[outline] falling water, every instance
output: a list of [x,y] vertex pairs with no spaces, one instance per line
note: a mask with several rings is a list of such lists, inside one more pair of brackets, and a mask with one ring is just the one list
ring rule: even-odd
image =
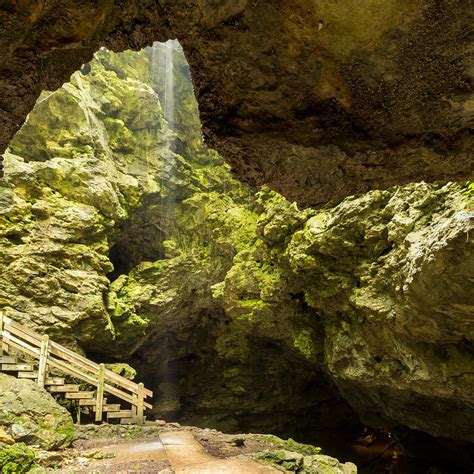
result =
[[162,76],[164,79],[163,102],[162,106],[165,118],[171,128],[175,126],[176,107],[175,94],[175,85],[173,65],[173,60],[174,52],[178,50],[180,46],[177,40],[170,40],[160,46],[160,62],[162,70]]
[[164,118],[167,125],[163,131],[164,133],[168,134],[167,139],[169,146],[168,153],[162,154],[163,164],[161,175],[161,191],[162,195],[161,216],[161,227],[163,232],[169,231],[169,223],[173,220],[174,208],[174,204],[173,187],[175,179],[176,169],[176,159],[175,152],[177,121],[177,105],[175,77],[175,59],[177,54],[182,54],[181,46],[177,40],[170,40],[164,43],[154,43],[153,48],[152,63],[152,72],[155,76]]
[[[171,132],[171,136],[167,137],[169,148],[167,153],[162,154],[163,165],[161,173],[161,189],[160,224],[163,240],[167,239],[171,233],[176,211],[176,195],[175,186],[177,162],[175,152],[175,147],[177,139],[177,102],[175,76],[175,55],[183,54],[178,40],[170,40],[165,43],[154,43],[152,59],[155,63],[153,72],[157,78],[160,101],[163,114],[168,130],[162,130],[167,134]],[[169,366],[171,355],[170,341],[166,335],[161,347],[162,355],[161,367],[158,371],[163,375],[160,381],[160,388],[173,386]],[[173,395],[178,398],[178,394],[162,393],[166,397]]]

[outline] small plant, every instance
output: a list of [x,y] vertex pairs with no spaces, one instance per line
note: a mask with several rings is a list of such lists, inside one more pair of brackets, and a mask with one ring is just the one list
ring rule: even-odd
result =
[[35,454],[33,450],[29,448],[23,443],[19,443],[12,446],[0,445],[0,469],[3,474],[19,474],[26,473],[35,466]]

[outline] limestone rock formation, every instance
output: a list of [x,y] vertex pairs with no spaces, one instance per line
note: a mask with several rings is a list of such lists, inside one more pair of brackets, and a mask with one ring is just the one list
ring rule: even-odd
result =
[[319,454],[313,455],[305,455],[295,452],[284,450],[277,450],[275,451],[268,451],[263,453],[259,453],[256,458],[262,461],[270,463],[274,465],[279,469],[283,469],[287,472],[303,472],[309,474],[317,474],[325,472],[337,474],[357,474],[357,468],[354,464],[349,462],[345,463],[341,463],[336,459],[329,456]]
[[295,233],[287,249],[290,264],[303,281],[307,303],[317,309],[325,327],[325,360],[333,378],[344,395],[364,421],[370,425],[390,426],[395,433],[400,425],[436,437],[472,441],[473,414],[470,405],[474,387],[472,375],[474,367],[472,353],[473,325],[472,310],[474,303],[471,283],[474,276],[473,227],[474,221],[472,188],[449,184],[444,186],[410,185],[393,192],[372,192],[361,198],[346,200],[330,211],[323,211],[308,220],[304,228]]
[[129,362],[158,394],[154,410],[159,414],[230,430],[255,430],[308,439],[322,445],[332,446],[351,438],[362,422],[389,430],[409,447],[422,437],[445,446],[439,453],[453,456],[450,448],[472,443],[472,336],[473,220],[472,183],[415,184],[354,196],[319,210],[301,208],[267,188],[251,189],[232,179],[221,157],[203,147],[188,70],[178,47],[172,50],[172,69],[176,86],[177,115],[172,120],[165,113],[162,60],[163,45],[140,52],[117,55],[101,50],[86,76],[77,73],[58,92],[44,94],[9,148],[1,190],[0,309],[17,320],[49,332],[54,338],[105,359]]
[[[17,320],[31,323],[64,341],[89,340],[91,335],[104,330],[109,321],[103,298],[109,283],[106,275],[114,269],[107,256],[118,228],[126,222],[130,213],[141,205],[140,200],[145,191],[152,196],[163,192],[160,173],[176,158],[169,146],[175,133],[159,125],[163,120],[159,99],[152,87],[131,77],[126,80],[119,80],[116,73],[97,62],[89,78],[77,73],[71,82],[55,93],[45,93],[20,133],[16,136],[6,157],[6,176],[0,188],[2,205],[0,226],[3,239],[1,248],[2,284],[0,288],[1,306],[8,306],[7,313]],[[171,189],[177,176],[171,176],[167,184]],[[16,304],[10,305],[13,296]]]
[[68,445],[72,439],[73,433],[73,422],[70,414],[66,409],[58,405],[48,392],[30,380],[16,378],[0,373],[0,424],[16,442],[24,442],[45,449],[53,449]]
[[473,177],[472,131],[472,68],[470,64],[470,38],[472,34],[473,12],[470,0],[419,0],[408,2],[401,0],[322,1],[294,0],[287,2],[227,1],[139,0],[118,3],[72,2],[68,0],[48,0],[43,3],[6,1],[0,7],[0,47],[5,56],[0,71],[0,150],[4,150],[15,131],[20,127],[42,89],[55,90],[103,45],[117,51],[142,48],[156,40],[178,38],[183,45],[193,73],[205,133],[211,145],[220,150],[241,178],[256,184],[266,183],[301,205],[319,206],[331,199],[340,199],[348,195],[420,180],[464,179]]

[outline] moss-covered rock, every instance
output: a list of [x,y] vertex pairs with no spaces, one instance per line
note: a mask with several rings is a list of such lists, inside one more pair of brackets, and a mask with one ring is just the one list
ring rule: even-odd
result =
[[[305,287],[305,299],[322,317],[326,333],[325,344],[325,360],[329,370],[346,397],[369,424],[398,424],[403,413],[404,423],[413,429],[425,430],[435,436],[471,439],[472,411],[467,408],[473,395],[471,374],[474,367],[469,343],[474,335],[470,310],[474,305],[473,294],[466,281],[472,278],[474,265],[472,232],[474,217],[468,186],[452,184],[433,186],[416,184],[390,191],[372,192],[362,197],[347,199],[336,207],[319,212],[308,220],[303,229],[295,233],[285,252],[292,268]],[[449,411],[451,415],[449,427],[443,419],[441,411]],[[375,415],[372,408],[377,405],[380,410]]]
[[128,364],[124,363],[108,363],[110,364],[105,364],[106,368],[109,370],[130,380],[134,380],[137,374],[136,370]]
[[329,456],[319,454],[311,455],[304,455],[297,452],[282,449],[280,450],[270,451],[259,453],[254,457],[259,461],[273,465],[285,472],[293,472],[309,474],[357,474],[357,467],[351,462],[341,463],[336,459]]
[[67,446],[72,440],[74,429],[72,418],[65,408],[58,405],[50,394],[32,381],[24,379],[18,379],[0,373],[0,424],[11,436],[16,442],[22,442],[45,449],[53,449]]

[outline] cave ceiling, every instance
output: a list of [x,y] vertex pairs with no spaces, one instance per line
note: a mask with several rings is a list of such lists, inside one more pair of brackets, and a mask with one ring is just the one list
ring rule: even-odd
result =
[[0,2],[0,151],[4,151],[15,132],[20,128],[42,90],[56,90],[102,46],[117,51],[142,48],[153,42],[176,38],[181,42],[191,67],[205,137],[210,145],[220,151],[242,180],[255,185],[265,183],[303,206],[318,206],[351,194],[415,181],[462,180],[473,179],[472,125],[474,106],[472,79],[474,72],[472,61],[473,6],[471,0],[318,0],[190,0],[89,0],[9,0]]

